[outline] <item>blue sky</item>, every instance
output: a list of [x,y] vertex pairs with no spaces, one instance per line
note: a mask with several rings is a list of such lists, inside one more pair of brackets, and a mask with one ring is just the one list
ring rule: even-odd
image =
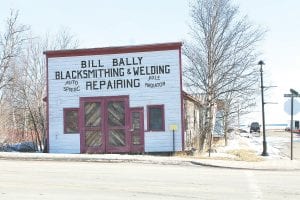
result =
[[[1,0],[0,15],[0,26],[2,29],[4,20],[8,15],[11,8],[20,10],[20,21],[24,24],[30,25],[34,33],[42,35],[50,32],[54,33],[58,30],[63,27],[69,28],[74,35],[78,38],[82,48],[129,45],[181,41],[189,37],[189,0],[84,0]],[[284,123],[289,119],[289,115],[284,111],[284,104],[287,99],[283,97],[284,92],[288,94],[290,87],[300,91],[299,77],[300,73],[300,59],[299,52],[300,42],[299,38],[300,34],[300,0],[234,0],[233,2],[240,6],[241,15],[248,15],[249,20],[263,28],[269,29],[265,39],[258,48],[262,53],[261,58],[266,64],[264,67],[265,85],[279,86],[266,91],[265,101],[272,102],[277,102],[278,104],[266,105],[266,123]],[[244,118],[245,123],[249,123],[254,120],[259,121],[261,117],[259,104],[252,114]],[[294,117],[300,119],[300,114]],[[258,104],[260,100],[258,96]]]

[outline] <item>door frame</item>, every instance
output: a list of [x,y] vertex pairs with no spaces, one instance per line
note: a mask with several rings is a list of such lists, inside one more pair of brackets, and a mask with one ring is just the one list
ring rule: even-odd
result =
[[[130,128],[129,126],[130,131],[131,141],[130,140],[131,146],[131,153],[144,153],[145,149],[144,151],[144,107],[134,107],[130,108],[130,114],[129,112],[130,120]],[[141,144],[139,145],[134,145],[132,139],[132,112],[139,112],[140,114],[140,137]]]
[[[87,97],[80,97],[79,120],[80,142],[80,152],[83,153],[119,153],[130,152],[131,142],[131,137],[129,129],[130,127],[130,122],[129,99],[129,95],[123,95],[121,96],[109,96]],[[84,108],[84,104],[87,102],[101,102],[101,126],[103,145],[100,147],[85,147],[85,137]],[[108,111],[107,106],[109,101],[124,101],[125,117],[125,146],[119,147],[113,147],[109,146],[108,119]]]

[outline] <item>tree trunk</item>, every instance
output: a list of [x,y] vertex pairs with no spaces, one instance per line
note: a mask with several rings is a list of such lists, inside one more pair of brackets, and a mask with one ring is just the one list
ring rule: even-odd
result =
[[31,109],[29,108],[30,115],[32,120],[34,130],[39,146],[40,150],[43,151],[43,148],[39,132],[36,122],[35,118]]

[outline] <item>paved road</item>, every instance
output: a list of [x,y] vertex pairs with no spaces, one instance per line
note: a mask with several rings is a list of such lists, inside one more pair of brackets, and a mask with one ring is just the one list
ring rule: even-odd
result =
[[153,165],[147,164],[119,163],[97,163],[75,162],[35,161],[20,161],[0,160],[0,199],[20,199],[24,200],[29,199],[53,199],[57,200],[62,199],[90,199],[104,199],[108,200],[113,199],[177,199],[239,199],[247,200],[268,199],[272,200],[293,199],[300,199],[300,183],[299,179],[300,175],[300,171],[256,171],[238,170],[220,169],[196,166]]

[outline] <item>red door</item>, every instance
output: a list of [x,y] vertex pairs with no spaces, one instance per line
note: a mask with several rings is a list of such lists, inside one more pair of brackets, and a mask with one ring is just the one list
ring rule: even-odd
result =
[[143,107],[139,108],[131,108],[130,111],[130,123],[131,141],[131,152],[134,153],[143,153],[144,151],[144,114]]
[[106,120],[107,118],[106,125],[106,129],[105,131],[107,136],[106,139],[106,143],[107,147],[106,152],[129,152],[130,150],[130,137],[128,129],[129,120],[128,113],[129,108],[128,107],[128,98],[112,97],[107,99],[106,100]]
[[130,152],[130,134],[128,129],[129,125],[129,108],[128,96],[119,96],[117,97],[93,97],[89,98],[85,97],[80,99],[80,139],[81,153],[95,153],[126,152]]
[[81,101],[80,106],[80,134],[81,152],[84,153],[100,153],[105,152],[105,141],[104,122],[103,124],[104,118],[103,119],[104,113],[104,101],[100,99],[94,100],[96,99],[84,99],[84,101]]

